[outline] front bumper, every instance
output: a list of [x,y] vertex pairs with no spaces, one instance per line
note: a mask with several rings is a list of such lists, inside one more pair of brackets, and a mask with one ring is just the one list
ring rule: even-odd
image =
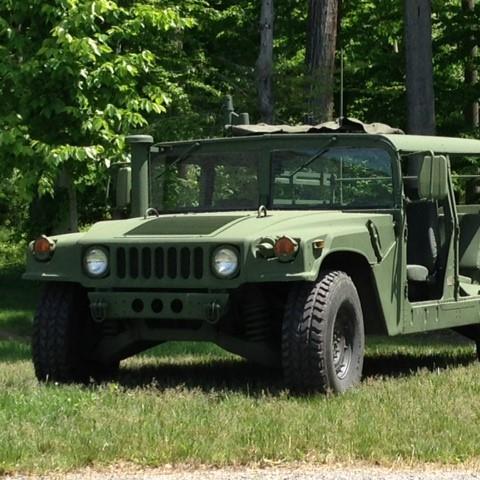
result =
[[164,319],[195,320],[202,320],[211,323],[216,323],[226,311],[229,293],[153,292],[96,291],[88,293],[92,317],[99,322],[108,319],[156,319],[160,321]]

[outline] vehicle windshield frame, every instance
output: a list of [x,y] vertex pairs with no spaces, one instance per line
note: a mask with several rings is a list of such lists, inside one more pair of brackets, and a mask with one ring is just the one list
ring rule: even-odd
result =
[[[362,148],[377,148],[385,151],[390,159],[392,171],[393,202],[391,208],[361,207],[354,210],[397,210],[402,208],[403,190],[399,159],[399,153],[395,147],[388,139],[381,135],[361,134],[343,134],[339,135],[327,134],[279,134],[275,135],[263,135],[244,137],[233,137],[167,143],[157,145],[151,153],[158,154],[177,151],[179,157],[196,143],[200,143],[199,147],[195,149],[193,155],[204,154],[217,154],[225,152],[244,152],[249,151],[258,153],[258,176],[259,200],[257,208],[228,208],[224,209],[216,208],[168,209],[158,209],[162,214],[183,213],[200,213],[238,211],[253,211],[263,204],[269,210],[293,210],[289,208],[285,209],[278,206],[273,206],[273,192],[272,151],[286,149],[299,150],[303,148],[319,151],[325,148],[341,147]],[[149,172],[149,189],[150,199],[152,199],[152,173]],[[309,206],[308,209],[318,211],[326,209]]]
[[222,140],[218,141],[195,141],[161,146],[151,152],[149,163],[149,198],[151,203],[154,197],[153,192],[155,180],[164,177],[170,166],[165,168],[157,176],[153,172],[152,163],[154,160],[153,155],[159,155],[171,153],[177,156],[181,160],[174,160],[172,165],[177,166],[193,158],[198,159],[198,155],[241,154],[245,154],[248,152],[259,155],[256,160],[257,166],[257,204],[254,206],[243,207],[238,205],[233,207],[224,207],[212,206],[208,207],[194,206],[170,208],[163,208],[158,205],[152,206],[162,214],[214,213],[238,211],[256,211],[261,204],[265,205],[268,200],[267,194],[262,186],[265,184],[264,152],[260,150],[253,145],[243,143],[240,145],[225,144]]

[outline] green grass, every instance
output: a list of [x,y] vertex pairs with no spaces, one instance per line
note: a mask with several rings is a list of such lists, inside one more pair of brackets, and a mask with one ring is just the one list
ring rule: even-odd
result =
[[0,338],[0,473],[62,471],[91,465],[100,466],[124,462],[147,466],[184,463],[192,464],[231,465],[268,462],[310,461],[323,463],[363,461],[384,464],[400,462],[409,464],[428,463],[476,465],[480,464],[480,367],[475,360],[473,345],[453,335],[413,336],[387,340],[378,338],[369,339],[365,364],[365,377],[361,387],[342,396],[294,397],[284,390],[279,372],[255,366],[208,344],[165,344],[123,363],[118,381],[86,387],[73,386],[39,385],[34,377],[27,337],[38,287],[23,283],[10,274],[0,276],[0,331],[9,333],[14,339]]

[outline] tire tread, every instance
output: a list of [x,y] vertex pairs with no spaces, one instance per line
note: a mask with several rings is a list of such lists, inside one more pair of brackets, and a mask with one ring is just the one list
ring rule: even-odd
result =
[[289,293],[282,328],[282,363],[286,384],[295,391],[306,392],[319,391],[325,393],[332,389],[325,358],[327,319],[327,311],[329,300],[333,290],[331,286],[344,282],[349,282],[353,285],[349,276],[341,271],[334,270],[323,272],[316,283],[308,283],[294,284]]

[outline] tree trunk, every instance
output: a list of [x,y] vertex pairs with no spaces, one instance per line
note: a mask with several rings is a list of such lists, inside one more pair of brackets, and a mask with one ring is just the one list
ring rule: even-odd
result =
[[431,7],[431,0],[404,0],[405,34],[406,56],[406,79],[407,101],[407,131],[412,134],[435,135],[435,105],[433,81],[432,42]]
[[321,122],[333,119],[334,105],[333,93],[334,89],[335,57],[337,36],[338,0],[309,0],[308,11],[308,19],[306,53],[307,81],[307,100],[309,113],[313,118],[315,122]]
[[[465,85],[468,92],[471,91],[478,82],[478,72],[475,65],[476,59],[478,52],[478,48],[476,44],[476,39],[474,33],[468,37],[467,52],[467,56],[465,66]],[[464,110],[465,119],[469,127],[476,128],[479,126],[479,106],[478,99],[474,98],[474,99],[469,98]],[[475,8],[475,0],[462,0],[462,8],[466,15],[473,15]]]
[[272,87],[273,65],[273,34],[274,12],[274,4],[273,0],[262,0],[260,23],[260,32],[261,38],[259,55],[256,64],[258,98],[261,121],[267,123],[273,123],[273,96]]
[[72,175],[67,166],[64,166],[60,173],[60,185],[66,189],[68,198],[68,219],[66,225],[60,228],[65,229],[70,233],[78,232],[78,211],[77,194],[75,186]]

